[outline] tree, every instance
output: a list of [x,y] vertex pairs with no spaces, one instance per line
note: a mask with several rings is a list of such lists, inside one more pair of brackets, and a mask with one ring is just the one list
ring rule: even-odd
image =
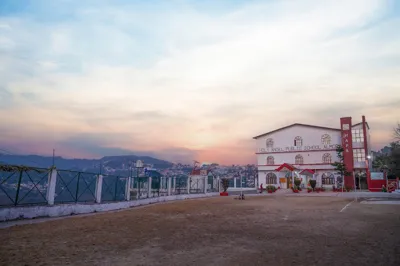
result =
[[390,174],[397,176],[395,177],[400,177],[400,142],[394,142],[390,144],[392,148],[390,155],[391,158],[389,166],[390,172]]
[[400,122],[399,124],[398,122],[397,127],[394,128],[394,137],[397,143],[398,142],[400,141]]
[[399,177],[400,175],[400,142],[394,142],[390,143],[390,149],[388,153],[379,153],[375,156],[372,164],[373,168],[374,168],[385,173],[390,176],[391,175],[393,175]]
[[223,190],[224,194],[226,192],[229,187],[229,179],[227,178],[221,178],[221,183]]
[[348,176],[352,174],[352,173],[348,171],[344,162],[344,158],[343,154],[344,150],[342,146],[341,145],[337,145],[336,148],[337,158],[338,156],[339,161],[337,161],[332,164],[331,165],[335,167],[336,173],[340,175],[342,179],[343,180],[344,180],[344,176]]
[[391,163],[391,155],[389,154],[378,154],[377,156],[376,154],[372,163],[372,167],[382,172],[387,172]]

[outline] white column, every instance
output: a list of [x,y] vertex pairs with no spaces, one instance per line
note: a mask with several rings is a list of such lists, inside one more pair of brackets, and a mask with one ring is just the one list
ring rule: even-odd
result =
[[174,193],[176,190],[176,177],[173,177],[173,188],[172,189]]
[[97,175],[96,181],[95,194],[95,199],[96,203],[101,203],[102,187],[103,180],[103,176],[101,175]]
[[205,176],[204,179],[204,193],[207,193],[208,183],[208,176]]
[[171,177],[168,177],[167,180],[167,191],[169,197],[171,194],[171,188],[172,182]]
[[152,187],[151,189],[152,178],[150,177],[148,177],[148,199],[151,195]]
[[125,193],[125,200],[129,201],[130,199],[131,183],[131,179],[132,181],[131,177],[128,177],[126,182]]
[[236,177],[234,177],[234,188],[236,188],[237,187],[236,182]]
[[54,205],[55,196],[56,184],[57,176],[57,172],[56,168],[52,168],[50,172],[49,170],[48,177],[48,185],[46,195],[47,203],[50,205]]
[[187,180],[187,194],[190,194],[190,189],[191,185],[190,181],[190,177],[188,177]]

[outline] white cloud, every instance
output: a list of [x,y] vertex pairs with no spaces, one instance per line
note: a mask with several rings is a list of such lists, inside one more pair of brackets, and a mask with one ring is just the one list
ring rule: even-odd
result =
[[[152,110],[162,112],[176,118],[180,116],[193,122],[181,126],[180,137],[176,137],[176,123],[166,119],[162,132],[155,130],[156,125],[140,121],[140,130],[131,128],[133,121],[114,123],[119,131],[155,131],[151,136],[172,139],[169,143],[179,145],[179,139],[186,146],[211,147],[217,143],[251,136],[265,130],[271,129],[286,120],[302,118],[301,110],[316,110],[331,105],[340,105],[344,100],[355,99],[360,102],[379,103],[399,98],[400,54],[400,38],[395,33],[400,24],[399,18],[385,18],[392,2],[375,0],[333,1],[318,1],[304,0],[249,3],[234,11],[210,15],[187,5],[169,9],[143,10],[138,6],[78,8],[73,13],[75,18],[46,24],[32,17],[0,18],[0,25],[9,25],[9,29],[1,26],[0,31],[7,33],[0,40],[0,49],[9,49],[10,53],[0,53],[0,59],[12,73],[1,75],[0,85],[15,93],[31,92],[39,96],[43,104],[39,105],[26,99],[16,98],[24,106],[13,106],[13,113],[20,115],[26,110],[35,110],[45,117],[56,119],[56,114],[65,118],[56,125],[65,130],[70,125],[78,125],[78,130],[104,130],[103,126],[89,127],[79,119],[80,114],[69,109],[54,111],[54,106],[70,103],[82,108],[101,107],[105,112],[118,114]],[[212,117],[209,112],[223,104],[237,106],[252,106],[242,111],[248,115],[238,120],[233,112],[215,113]],[[222,123],[233,132],[228,137],[215,129],[215,123]],[[19,68],[29,73],[26,75],[15,75]],[[202,128],[209,128],[208,132],[197,132]],[[354,109],[355,114],[347,114],[356,116],[360,110]],[[32,118],[29,114],[20,121]],[[398,119],[393,113],[392,118],[394,122]],[[51,110],[46,110],[46,106],[53,106]],[[316,113],[314,120],[321,119]],[[35,64],[41,67],[32,69]]]

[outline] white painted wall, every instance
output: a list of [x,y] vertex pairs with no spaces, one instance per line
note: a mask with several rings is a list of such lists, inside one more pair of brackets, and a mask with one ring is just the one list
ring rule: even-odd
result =
[[[311,150],[324,149],[334,149],[334,145],[341,144],[341,136],[340,131],[307,127],[303,126],[297,125],[262,137],[256,140],[257,152],[261,152],[265,149],[265,153],[261,154],[257,154],[258,165],[266,165],[266,160],[268,156],[273,156],[275,159],[275,166],[287,162],[285,163],[295,164],[295,157],[297,154],[301,154],[304,160],[304,164],[309,163],[315,164],[316,163],[322,163],[322,155],[329,152],[332,156],[332,160],[336,160],[336,153],[333,151],[303,151],[312,145]],[[286,147],[294,148],[294,140],[297,135],[303,138],[303,146],[299,152],[282,152],[278,153],[272,152],[273,150],[266,147],[266,141],[271,138],[274,142],[274,149],[279,148],[286,149]],[[321,137],[325,134],[331,135],[331,146],[326,147],[321,141]],[[271,167],[261,169],[264,170],[270,170]]]
[[49,206],[36,206],[14,207],[10,207],[0,208],[0,221],[6,221],[18,219],[30,219],[38,217],[57,217],[78,214],[84,214],[88,213],[109,211],[129,208],[131,207],[152,204],[162,202],[197,198],[210,197],[219,195],[219,193],[204,193],[202,194],[188,194],[159,197],[130,201],[117,202],[113,203],[93,204],[64,204]]

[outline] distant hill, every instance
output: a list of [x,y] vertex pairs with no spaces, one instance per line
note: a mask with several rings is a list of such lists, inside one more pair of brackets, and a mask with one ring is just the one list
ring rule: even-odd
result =
[[[59,157],[54,157],[54,164],[58,169],[67,170],[76,170],[88,172],[99,172],[101,167],[103,172],[128,172],[130,165],[138,160],[142,160],[146,165],[150,165],[157,169],[165,169],[172,166],[173,163],[147,156],[125,155],[123,156],[107,156],[100,159],[70,159]],[[51,157],[35,155],[16,155],[0,154],[0,163],[5,164],[20,165],[24,165],[36,167],[47,168],[53,164],[53,158]]]

